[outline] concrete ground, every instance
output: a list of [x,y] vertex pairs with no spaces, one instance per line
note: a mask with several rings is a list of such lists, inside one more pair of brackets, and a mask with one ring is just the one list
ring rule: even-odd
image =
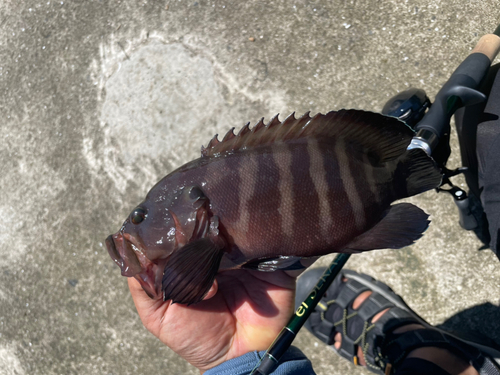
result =
[[[27,0],[0,2],[0,161],[0,374],[197,374],[196,370],[165,347],[141,326],[125,282],[103,246],[105,237],[118,229],[125,217],[159,178],[197,155],[213,134],[280,113],[326,112],[333,109],[354,108],[379,111],[389,97],[410,86],[422,87],[432,97],[481,36],[494,30],[499,21],[498,0],[401,0],[193,1],[115,1]],[[408,249],[379,251],[353,256],[347,266],[385,281],[429,322],[485,333],[500,343],[500,266],[492,251],[478,251],[480,241],[458,227],[455,205],[449,196],[429,192],[411,200],[429,213],[434,221],[422,240]],[[318,374],[368,373],[338,358],[305,331],[295,342],[310,357]],[[457,143],[454,139],[451,166],[458,166]]]

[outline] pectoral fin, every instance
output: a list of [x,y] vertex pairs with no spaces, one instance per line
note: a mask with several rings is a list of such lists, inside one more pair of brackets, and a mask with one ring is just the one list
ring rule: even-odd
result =
[[412,204],[408,203],[400,203],[390,207],[381,221],[368,231],[357,237],[350,243],[346,247],[345,252],[350,253],[354,253],[368,250],[381,249],[396,249],[411,245],[415,241],[420,238],[429,225],[428,215],[424,211]]
[[164,271],[162,282],[162,287],[164,300],[171,300],[175,303],[187,304],[188,305],[202,301],[204,297],[210,289],[217,273],[221,259],[224,253],[223,249],[210,238],[201,238],[187,244],[174,252],[167,262]]

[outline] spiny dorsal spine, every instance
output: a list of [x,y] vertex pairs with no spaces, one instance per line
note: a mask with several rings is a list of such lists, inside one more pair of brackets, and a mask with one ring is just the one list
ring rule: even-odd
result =
[[378,163],[396,159],[404,153],[414,134],[414,131],[398,119],[371,112],[356,110],[339,110],[323,114],[319,113],[311,118],[308,112],[298,119],[292,114],[281,123],[276,115],[266,126],[262,118],[251,130],[248,124],[235,136],[232,128],[220,142],[215,135],[206,148],[202,147],[202,157],[208,157],[238,150],[242,150],[265,145],[308,137],[314,137],[323,142],[334,144],[338,139],[342,139],[349,145],[366,154],[374,163]]
[[279,120],[278,115],[274,116],[266,125],[263,118],[252,128],[249,127],[250,123],[248,123],[239,131],[237,135],[234,134],[234,128],[230,129],[220,142],[217,135],[211,139],[206,148],[202,147],[201,154],[206,157],[227,152],[263,145],[295,138],[299,135],[302,129],[310,120],[309,112],[308,112],[298,119],[296,119],[293,113],[282,122]]

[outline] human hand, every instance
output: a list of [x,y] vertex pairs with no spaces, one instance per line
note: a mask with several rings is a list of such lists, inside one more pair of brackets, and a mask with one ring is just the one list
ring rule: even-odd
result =
[[226,361],[252,351],[266,350],[289,319],[294,308],[295,279],[282,271],[268,272],[245,270],[219,272],[210,291],[202,302],[189,306],[178,304],[171,304],[171,301],[154,300],[149,298],[140,285],[133,277],[128,279],[130,291],[140,317],[145,327],[175,352],[201,371],[201,373]]

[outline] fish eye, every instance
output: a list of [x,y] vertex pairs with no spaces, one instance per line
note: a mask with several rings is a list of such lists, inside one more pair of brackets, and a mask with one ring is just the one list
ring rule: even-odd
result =
[[142,222],[146,217],[146,211],[142,208],[141,207],[137,207],[132,213],[130,216],[131,222],[136,225]]

